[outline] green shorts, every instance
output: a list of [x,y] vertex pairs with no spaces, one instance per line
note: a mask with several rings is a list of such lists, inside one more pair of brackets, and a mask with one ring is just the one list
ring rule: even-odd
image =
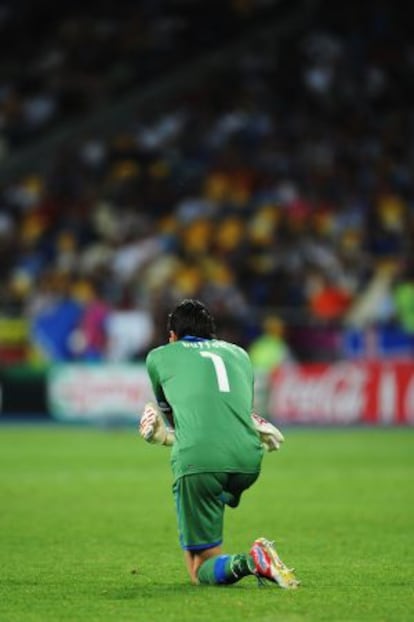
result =
[[221,473],[203,473],[186,475],[176,480],[173,486],[173,492],[175,499],[178,523],[179,538],[181,547],[186,550],[199,550],[211,548],[222,544],[223,534],[223,521],[225,504],[236,508],[243,492],[253,484],[259,476],[259,472],[249,474],[241,473]]

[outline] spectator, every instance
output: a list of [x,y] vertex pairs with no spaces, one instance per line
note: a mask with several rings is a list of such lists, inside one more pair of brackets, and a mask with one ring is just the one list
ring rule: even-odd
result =
[[320,272],[313,275],[309,282],[310,289],[309,294],[309,308],[314,318],[321,321],[330,321],[341,320],[350,306],[352,299],[352,295],[346,289]]
[[90,361],[102,361],[107,357],[108,335],[108,324],[111,312],[111,308],[100,295],[98,285],[92,281],[84,280],[77,284],[77,298],[83,300],[83,311],[76,329],[71,337],[71,342],[73,350],[75,351],[77,360]]
[[394,285],[393,292],[393,298],[395,309],[395,315],[398,323],[408,335],[410,335],[414,344],[414,270],[412,267],[407,269],[398,282]]
[[276,368],[282,364],[292,360],[292,356],[289,347],[284,338],[285,327],[283,321],[277,316],[273,314],[266,316],[262,323],[262,333],[250,343],[249,353],[253,366],[258,373],[267,373]]

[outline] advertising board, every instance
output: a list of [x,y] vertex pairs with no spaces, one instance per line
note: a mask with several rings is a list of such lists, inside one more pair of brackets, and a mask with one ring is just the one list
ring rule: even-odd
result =
[[102,418],[114,420],[119,419],[132,419],[136,420],[145,403],[153,397],[144,364],[95,365],[69,364],[54,366],[50,371],[48,381],[48,407],[53,417],[65,420],[94,420]]
[[331,364],[320,364],[290,365],[284,366],[273,372],[270,378],[268,400],[268,415],[274,420],[295,423],[338,424],[414,424],[414,363],[407,361],[367,361],[363,362],[342,362]]

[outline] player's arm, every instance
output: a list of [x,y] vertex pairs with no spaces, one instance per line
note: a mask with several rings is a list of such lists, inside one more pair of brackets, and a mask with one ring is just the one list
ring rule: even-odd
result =
[[277,427],[267,420],[260,416],[256,413],[252,412],[251,416],[254,427],[258,433],[263,446],[267,452],[278,450],[285,439],[283,435]]
[[175,437],[174,435],[172,411],[171,407],[166,399],[160,380],[157,367],[152,352],[147,355],[146,364],[154,395],[158,403],[149,402],[145,405],[144,410],[140,418],[139,427],[139,432],[142,438],[148,442],[168,446],[173,444]]
[[166,398],[160,379],[156,362],[156,356],[153,351],[147,355],[146,362],[147,371],[149,376],[155,398],[158,405],[162,413],[171,427],[174,427],[173,414],[172,408]]

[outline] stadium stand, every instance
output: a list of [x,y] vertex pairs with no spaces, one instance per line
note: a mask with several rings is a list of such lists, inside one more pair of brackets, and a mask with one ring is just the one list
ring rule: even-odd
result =
[[[295,359],[317,360],[364,356],[375,350],[385,355],[413,356],[414,328],[412,127],[412,52],[404,21],[396,6],[352,2],[333,10],[324,2],[302,27],[281,32],[276,27],[238,48],[237,58],[221,55],[222,62],[204,72],[202,81],[181,88],[152,107],[136,109],[112,135],[86,130],[52,154],[52,164],[4,182],[1,193],[0,234],[1,308],[3,322],[20,317],[28,324],[16,330],[23,348],[3,347],[3,360],[131,360],[142,357],[150,346],[164,341],[165,314],[173,302],[187,295],[203,298],[219,319],[222,336],[248,346],[261,334],[263,317],[271,311],[284,323],[284,338]],[[194,22],[188,12],[180,23],[164,13],[164,3],[141,3],[138,17],[120,23],[117,14],[94,21],[80,13],[77,27],[66,17],[47,43],[48,52],[35,59],[48,58],[58,38],[62,57],[79,73],[77,79],[61,59],[48,75],[64,74],[63,92],[69,83],[72,93],[54,100],[53,113],[31,133],[18,115],[16,123],[3,122],[7,89],[2,88],[3,140],[14,149],[70,117],[95,111],[96,102],[110,102],[130,92],[131,85],[158,76],[162,83],[169,79],[162,74],[193,55],[206,51],[229,42],[229,32],[240,35],[247,28],[244,10],[266,14],[272,2],[223,3],[226,20],[214,13]],[[117,52],[116,40],[135,69],[108,67],[108,50]],[[93,72],[103,70],[98,80],[80,79],[88,53]],[[46,90],[41,80],[18,97],[40,98]],[[160,52],[160,30],[169,32],[170,50]],[[75,40],[87,46],[81,56],[72,55]],[[145,42],[136,33],[145,12]],[[31,48],[22,46],[18,63],[24,63]],[[190,11],[201,3],[180,3]],[[131,28],[129,46],[122,28]],[[135,16],[136,5],[125,3]]]
[[150,0],[114,2],[88,2],[54,3],[47,0],[35,3],[23,0],[2,2],[0,13],[0,108],[3,153],[7,153],[36,140],[65,121],[82,117],[116,101],[137,85],[142,89],[149,83],[165,75],[175,67],[231,40],[272,16],[276,4],[279,12],[282,2],[251,0],[241,2],[226,0],[218,7],[200,0]]

